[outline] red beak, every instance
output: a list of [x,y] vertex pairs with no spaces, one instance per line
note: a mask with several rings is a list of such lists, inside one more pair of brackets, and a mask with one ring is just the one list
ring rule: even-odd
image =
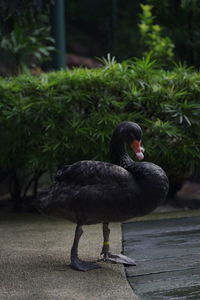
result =
[[140,160],[142,160],[144,157],[144,153],[143,155],[144,150],[141,146],[141,141],[134,140],[131,144],[131,146],[136,155],[136,157]]

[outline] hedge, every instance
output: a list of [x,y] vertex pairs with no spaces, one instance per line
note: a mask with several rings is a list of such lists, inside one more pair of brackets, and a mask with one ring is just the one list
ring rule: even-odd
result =
[[145,149],[145,159],[161,166],[165,169],[170,178],[180,179],[200,170],[200,119],[199,115],[200,107],[200,72],[177,64],[172,71],[166,71],[158,68],[155,62],[148,58],[140,60],[134,60],[118,63],[113,60],[107,61],[103,67],[91,70],[82,68],[46,73],[40,76],[24,75],[8,78],[0,78],[0,124],[1,128],[0,137],[1,142],[0,153],[0,166],[10,174],[10,191],[13,198],[19,199],[25,196],[32,183],[36,193],[38,180],[42,173],[47,171],[53,173],[60,166],[65,163],[72,163],[78,160],[88,159],[109,161],[109,143],[111,134],[115,125],[122,121],[127,120],[137,122],[143,129],[143,142]]

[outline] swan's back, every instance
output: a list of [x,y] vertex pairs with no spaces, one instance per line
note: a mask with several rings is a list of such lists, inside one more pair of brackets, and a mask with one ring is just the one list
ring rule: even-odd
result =
[[133,178],[132,175],[126,170],[122,167],[110,163],[98,161],[92,161],[87,160],[81,161],[75,163],[71,165],[66,165],[56,173],[55,179],[58,183],[62,181],[66,183],[79,184],[83,185],[100,184],[105,184],[105,183],[109,184],[122,183],[126,183],[134,179]]

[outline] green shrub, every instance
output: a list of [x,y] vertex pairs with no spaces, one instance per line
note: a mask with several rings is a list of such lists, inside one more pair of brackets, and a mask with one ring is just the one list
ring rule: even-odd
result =
[[85,159],[102,160],[109,161],[109,143],[111,134],[116,124],[127,119],[141,124],[144,134],[145,159],[156,163],[164,168],[170,177],[179,178],[185,177],[194,172],[199,172],[200,166],[200,155],[199,150],[200,134],[199,102],[200,96],[200,73],[182,66],[176,66],[172,72],[156,69],[156,63],[148,58],[141,60],[131,60],[120,64],[112,60],[107,61],[104,67],[90,70],[81,68],[72,70],[53,72],[36,77],[29,75],[24,75],[6,79],[0,78],[0,123],[1,129],[0,166],[10,171],[12,197],[21,199],[26,193],[31,184],[35,182],[34,191],[36,191],[38,179],[43,172],[48,171],[53,174],[59,165]]

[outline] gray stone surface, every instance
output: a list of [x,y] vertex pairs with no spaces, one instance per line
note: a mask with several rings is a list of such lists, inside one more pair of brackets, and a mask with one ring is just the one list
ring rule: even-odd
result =
[[137,266],[126,268],[128,279],[133,289],[142,300],[154,300],[158,299],[163,300],[177,300],[200,299],[200,217],[161,220],[157,220],[140,222],[134,222],[123,224],[123,237],[124,253],[132,258],[136,259]]

